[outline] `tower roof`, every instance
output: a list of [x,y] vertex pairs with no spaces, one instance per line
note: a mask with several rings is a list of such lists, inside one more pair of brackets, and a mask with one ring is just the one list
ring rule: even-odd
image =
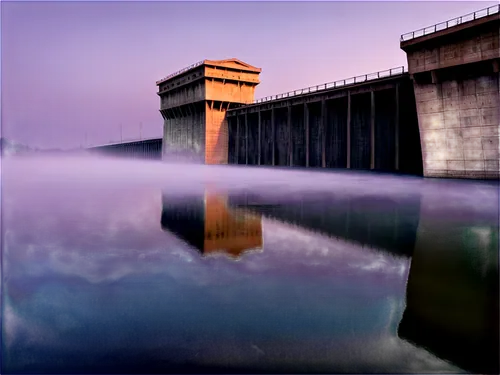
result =
[[160,80],[156,81],[156,86],[174,77],[203,65],[224,67],[225,68],[231,68],[245,71],[250,72],[261,73],[262,69],[253,66],[238,59],[234,58],[219,60],[209,60],[205,59],[180,70],[165,77]]
[[235,58],[229,58],[231,59],[217,60],[204,60],[203,62],[205,65],[218,66],[229,68],[233,68],[235,69],[249,71],[259,73],[263,70],[261,69],[251,65],[240,60]]

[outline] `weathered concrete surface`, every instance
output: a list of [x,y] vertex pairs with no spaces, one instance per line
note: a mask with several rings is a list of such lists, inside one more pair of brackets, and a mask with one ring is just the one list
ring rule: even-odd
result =
[[461,24],[441,31],[406,41],[401,42],[401,48],[407,52],[408,64],[408,71],[412,74],[416,74],[422,72],[428,72],[439,69],[488,60],[500,58],[499,41],[499,32],[500,12],[492,15]]
[[225,113],[231,105],[239,105],[253,102],[255,87],[259,82],[260,69],[235,59],[226,60],[205,60],[200,64],[179,74],[162,81],[158,82],[161,105],[160,111],[164,119],[163,157],[171,159],[188,159],[210,164],[228,164],[228,129]]
[[205,151],[205,129],[204,125],[205,119],[205,115],[203,111],[203,106],[198,103],[185,105],[161,110],[164,120],[164,125],[162,153],[163,157],[174,158],[180,158],[192,160],[196,160],[202,162]]
[[424,172],[424,176],[436,177],[485,178],[499,178],[499,137],[500,119],[499,70],[500,52],[499,43],[500,15],[495,14],[432,34],[401,43],[401,48],[407,52],[409,71],[413,78],[421,141]]
[[226,117],[227,106],[223,107],[224,103],[220,101],[220,107],[214,106],[214,101],[210,101],[205,104],[205,129],[206,135],[205,148],[205,164],[228,164],[228,129]]

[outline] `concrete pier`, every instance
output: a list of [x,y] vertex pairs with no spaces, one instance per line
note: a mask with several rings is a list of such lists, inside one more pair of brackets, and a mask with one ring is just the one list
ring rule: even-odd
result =
[[[500,118],[499,73],[500,51],[499,43],[500,15],[494,7],[471,15],[472,20],[464,22],[462,18],[450,21],[445,25],[436,25],[432,33],[416,37],[402,35],[401,47],[407,54],[409,71],[414,85],[422,149],[424,176],[474,178],[499,178],[499,122]],[[454,21],[457,25],[449,26]]]

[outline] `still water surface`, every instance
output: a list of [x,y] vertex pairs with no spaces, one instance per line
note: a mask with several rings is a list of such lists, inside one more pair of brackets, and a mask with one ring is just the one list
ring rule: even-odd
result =
[[158,162],[83,158],[30,160],[13,158],[2,161],[2,373],[279,373],[498,373],[498,183],[444,180],[340,171],[327,173],[232,167],[162,164]]

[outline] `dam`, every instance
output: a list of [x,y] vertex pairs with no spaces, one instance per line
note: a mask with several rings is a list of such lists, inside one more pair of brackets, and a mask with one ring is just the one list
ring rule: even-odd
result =
[[[202,60],[156,82],[163,121],[163,138],[154,140],[155,145],[138,142],[112,146],[115,153],[153,154],[153,158],[215,164],[380,171],[429,177],[495,179],[500,178],[499,159],[500,98],[499,94],[500,34],[500,6],[494,6],[400,36],[400,48],[407,53],[408,68],[402,66],[254,100],[254,95],[261,69],[235,58],[220,60]],[[100,151],[106,151],[110,146],[101,146]]]

